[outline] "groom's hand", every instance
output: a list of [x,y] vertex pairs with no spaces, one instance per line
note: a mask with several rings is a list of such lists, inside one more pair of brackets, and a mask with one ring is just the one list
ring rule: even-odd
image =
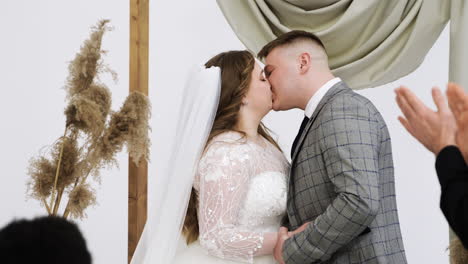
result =
[[283,264],[285,263],[282,256],[282,249],[285,241],[290,237],[288,234],[288,229],[285,227],[281,227],[279,230],[278,234],[277,241],[276,245],[274,249],[274,256],[277,261],[281,264]]

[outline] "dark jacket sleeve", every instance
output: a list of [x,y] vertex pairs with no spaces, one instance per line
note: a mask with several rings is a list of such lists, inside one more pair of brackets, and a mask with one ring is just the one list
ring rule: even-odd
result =
[[459,149],[455,146],[446,146],[438,155],[436,161],[436,167],[437,173],[441,187],[441,194],[440,207],[450,226],[460,239],[462,242],[465,248],[468,248],[468,167]]

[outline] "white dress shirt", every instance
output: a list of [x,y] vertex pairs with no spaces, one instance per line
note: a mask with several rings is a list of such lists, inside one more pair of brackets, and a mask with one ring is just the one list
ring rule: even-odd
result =
[[305,115],[310,119],[312,116],[318,105],[328,91],[336,84],[342,81],[340,78],[336,77],[336,78],[332,79],[326,83],[316,91],[316,92],[310,99],[305,109]]

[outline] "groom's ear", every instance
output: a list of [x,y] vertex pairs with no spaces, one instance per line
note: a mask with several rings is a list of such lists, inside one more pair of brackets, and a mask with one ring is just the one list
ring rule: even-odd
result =
[[299,54],[299,70],[301,74],[307,73],[310,68],[311,64],[311,61],[310,54],[306,52]]

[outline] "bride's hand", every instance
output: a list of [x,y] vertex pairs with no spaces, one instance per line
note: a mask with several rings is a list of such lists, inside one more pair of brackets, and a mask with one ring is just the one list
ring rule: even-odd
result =
[[295,230],[294,231],[290,231],[288,232],[288,236],[290,237],[305,230],[310,222],[307,222],[305,223]]

